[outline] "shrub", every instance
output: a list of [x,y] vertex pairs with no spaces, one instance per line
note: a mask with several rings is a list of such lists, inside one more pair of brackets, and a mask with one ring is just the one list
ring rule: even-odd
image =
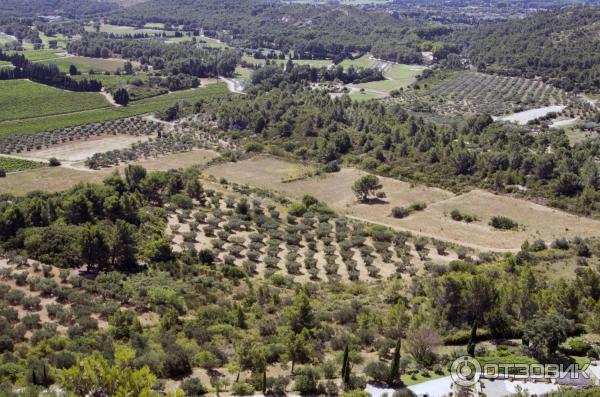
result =
[[375,381],[382,382],[386,381],[389,378],[390,370],[389,366],[385,363],[380,361],[375,361],[367,364],[364,370],[364,373]]
[[219,367],[221,363],[221,360],[211,352],[207,351],[201,351],[194,356],[194,364],[199,367],[209,370]]
[[392,216],[393,217],[399,219],[407,217],[409,214],[410,216],[410,211],[407,209],[403,207],[393,207],[391,212]]
[[51,167],[56,167],[61,165],[61,163],[57,158],[53,157],[51,157],[48,161],[48,165]]
[[415,202],[417,203],[413,203],[409,206],[409,210],[412,211],[421,211],[427,208],[427,204],[423,202]]
[[513,230],[518,228],[518,223],[507,217],[503,216],[493,216],[488,224],[496,229],[503,230]]
[[570,248],[570,244],[569,241],[564,238],[558,238],[560,239],[556,239],[552,244],[552,248],[554,248],[562,250],[567,250]]
[[254,387],[251,384],[243,382],[237,382],[232,384],[231,389],[231,393],[236,396],[248,396],[253,395],[254,391]]
[[35,296],[25,296],[21,301],[21,303],[26,310],[32,311],[36,311],[40,310],[40,306],[41,300],[39,297]]
[[193,207],[193,201],[189,196],[182,194],[176,194],[172,196],[171,197],[170,202],[178,208],[183,209],[192,209]]
[[201,396],[207,394],[208,390],[207,389],[198,378],[186,378],[181,384],[181,388],[185,393],[186,396],[193,397]]
[[302,394],[313,394],[317,392],[318,381],[320,377],[319,372],[316,368],[310,366],[306,366],[298,369],[295,375],[294,389]]

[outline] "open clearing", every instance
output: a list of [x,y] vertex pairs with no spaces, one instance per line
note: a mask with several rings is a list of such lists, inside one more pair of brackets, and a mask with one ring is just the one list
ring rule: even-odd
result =
[[[81,170],[72,168],[58,167],[50,167],[28,170],[13,174],[9,174],[4,178],[0,178],[0,194],[7,193],[18,195],[23,195],[33,191],[42,190],[51,192],[62,191],[82,182],[94,182],[99,183],[118,168],[121,172],[126,166],[124,165],[114,168],[107,168],[97,171],[91,171],[82,165]],[[188,152],[179,153],[157,158],[146,159],[132,163],[141,165],[150,171],[162,171],[171,169],[184,168],[194,165],[201,165],[213,158],[218,156],[218,153],[210,150],[196,150]]]
[[[57,65],[62,72],[68,73],[71,65],[75,65],[80,72],[87,73],[92,70],[99,72],[114,72],[118,69],[122,69],[127,61],[116,59],[112,59],[94,58],[78,56],[70,56],[68,57],[63,57],[55,59],[45,60],[40,61],[40,63]],[[93,76],[88,76],[88,78],[93,78]]]
[[368,91],[382,91],[388,93],[393,90],[408,86],[414,82],[416,78],[425,68],[421,66],[415,65],[391,64],[383,73],[386,78],[386,80],[377,81],[355,85],[356,87],[363,88]]
[[[134,27],[128,26],[122,26],[106,24],[101,24],[99,31],[102,33],[107,33],[112,34],[118,36],[125,35],[129,35],[146,34],[151,36],[159,34],[162,34],[164,30],[155,28],[143,28],[139,29]],[[93,25],[87,25],[84,29],[88,32],[95,32],[96,30]],[[166,35],[174,35],[174,32],[170,31],[166,31]]]
[[[444,190],[420,185],[412,186],[408,183],[389,178],[380,177],[387,198],[377,203],[361,204],[357,202],[351,189],[352,183],[365,172],[353,169],[345,169],[336,173],[284,183],[285,179],[305,173],[308,167],[269,157],[258,156],[248,160],[218,165],[207,169],[204,173],[239,183],[275,190],[294,199],[299,199],[305,194],[313,195],[343,214],[358,219],[381,224],[422,235],[482,250],[517,251],[525,240],[541,239],[549,243],[559,237],[572,238],[576,236],[594,237],[600,229],[600,222],[590,219],[576,216],[524,200],[477,190],[458,196]],[[520,224],[519,231],[499,231],[488,225],[490,218],[499,215],[509,217]],[[390,217],[392,207],[407,207],[416,202],[427,203],[427,208],[423,211],[415,212],[402,220]],[[450,212],[454,209],[476,216],[479,220],[471,223],[458,222],[451,219]]]
[[0,91],[2,94],[0,97],[0,122],[28,118],[32,118],[100,108],[111,106],[99,93],[91,93],[71,92],[25,80],[8,80],[6,81],[0,81]]

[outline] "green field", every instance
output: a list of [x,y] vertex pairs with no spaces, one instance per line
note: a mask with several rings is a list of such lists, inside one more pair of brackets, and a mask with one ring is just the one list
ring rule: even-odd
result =
[[60,34],[56,34],[56,36],[52,37],[46,35],[42,32],[40,30],[39,35],[39,36],[43,43],[46,47],[49,47],[49,42],[53,40],[56,40],[59,48],[66,48],[67,43],[67,39],[64,35]]
[[[293,60],[294,63],[300,65],[308,65],[319,68],[322,67],[328,67],[332,65],[331,60],[324,59],[316,60],[312,60],[302,59],[300,60]],[[265,64],[265,59],[256,59],[249,55],[243,54],[242,60],[248,63],[256,65],[261,65]],[[276,59],[278,60],[274,60],[277,64],[281,65],[287,63],[287,59],[283,60]]]
[[353,66],[356,68],[370,68],[375,66],[377,64],[366,55],[364,55],[359,58],[350,60],[351,59],[346,59],[340,63],[338,64],[340,65],[345,68],[345,69],[351,67],[349,66]]
[[12,37],[10,37],[4,33],[0,32],[0,46],[5,46],[3,45],[11,43],[15,41]]
[[85,57],[76,56],[72,57],[66,57],[40,61],[40,63],[51,64],[56,64],[62,72],[68,73],[70,66],[75,65],[80,72],[86,73],[92,70],[102,72],[115,72],[118,68],[122,69],[126,61],[123,60],[111,59],[93,58]]
[[[162,34],[163,30],[159,29],[145,28],[141,28],[141,29],[129,26],[121,26],[106,24],[102,24],[100,27],[100,32],[105,33],[111,33],[115,35],[127,35],[144,34],[153,35],[158,34]],[[85,30],[88,32],[94,32],[95,28],[91,25],[86,25]],[[171,31],[166,31],[167,36],[173,36],[175,32]]]
[[411,83],[415,81],[416,76],[422,72],[424,68],[417,65],[413,65],[393,64],[390,69],[384,72],[385,80],[371,82],[355,85],[366,90],[380,91],[388,93],[393,90],[410,85]]
[[12,158],[10,157],[0,156],[0,170],[7,172],[14,172],[43,167],[47,164],[27,160]]
[[74,112],[111,106],[99,93],[88,93],[70,92],[25,80],[9,80],[7,81],[0,81],[0,93],[0,122]]
[[57,50],[26,50],[24,51],[19,51],[18,53],[25,56],[28,60],[32,62],[36,62],[59,58],[64,57],[63,51]]
[[107,92],[113,94],[120,88],[126,88],[129,93],[131,101],[136,101],[142,99],[164,94],[168,93],[168,89],[158,86],[150,86],[147,84],[139,84],[140,82],[145,83],[148,79],[148,75],[108,75],[102,74],[88,75],[84,74],[82,75],[74,76],[74,79],[78,80],[91,78],[100,81]]
[[[196,37],[196,38],[199,44],[199,46],[205,47],[216,48],[227,48],[228,46],[220,41],[209,37],[203,36]],[[205,42],[203,43],[200,42]]]
[[196,89],[181,91],[169,94],[141,100],[133,103],[126,107],[113,108],[113,107],[80,111],[72,113],[53,115],[52,116],[0,122],[0,136],[7,135],[38,132],[67,127],[72,126],[89,124],[103,121],[112,120],[165,110],[174,103],[178,101],[186,101],[193,103],[202,98],[228,95],[228,91],[225,83],[219,83]]

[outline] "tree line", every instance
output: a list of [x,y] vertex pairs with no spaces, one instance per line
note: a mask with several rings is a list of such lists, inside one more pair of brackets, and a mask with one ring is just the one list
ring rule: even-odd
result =
[[60,71],[57,65],[53,64],[45,65],[47,64],[29,62],[24,55],[18,54],[11,55],[4,53],[0,49],[0,60],[11,62],[14,68],[4,68],[0,69],[0,80],[25,79],[29,79],[35,82],[55,87],[72,91],[87,92],[99,92],[102,88],[101,82],[93,79],[87,79],[75,80]]

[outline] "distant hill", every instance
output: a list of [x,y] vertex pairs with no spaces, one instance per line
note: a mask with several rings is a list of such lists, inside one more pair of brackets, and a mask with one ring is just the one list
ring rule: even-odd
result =
[[112,0],[12,0],[3,0],[0,9],[0,16],[4,16],[27,17],[43,15],[59,15],[71,18],[90,14],[107,13],[115,10],[119,6]]
[[523,19],[518,19],[495,23],[457,32],[450,39],[477,68],[509,75],[516,75],[533,78],[539,75],[552,84],[565,89],[600,90],[600,8],[569,8],[557,11],[535,14]]
[[245,0],[175,0],[171,1],[157,0],[150,0],[115,13],[110,22],[114,24],[139,26],[146,22],[159,22],[185,25],[189,28],[202,28],[210,35],[226,31],[225,40],[237,46],[253,48],[270,48],[284,50],[293,49],[317,58],[357,52],[370,51],[389,60],[411,63],[420,62],[422,58],[418,49],[419,37],[413,32],[417,25],[411,18],[397,18],[385,11],[365,11],[352,6],[328,5],[291,4],[273,1]]

